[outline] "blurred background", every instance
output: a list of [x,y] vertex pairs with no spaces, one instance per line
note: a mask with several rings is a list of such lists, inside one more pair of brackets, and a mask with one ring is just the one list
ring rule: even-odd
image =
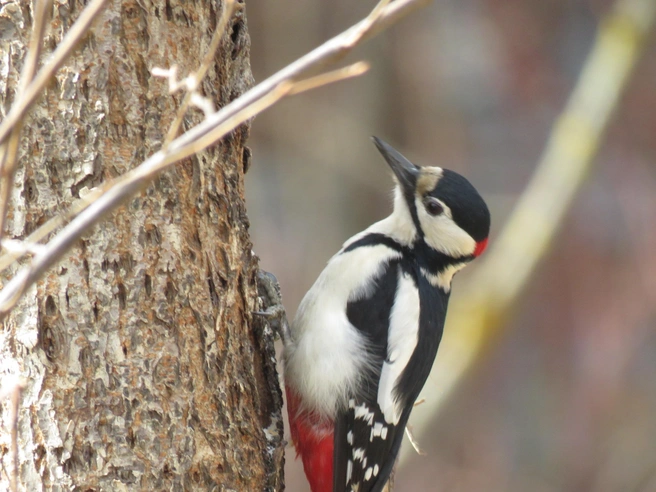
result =
[[[367,75],[283,101],[254,120],[252,131],[253,166],[245,179],[253,244],[263,267],[279,277],[289,318],[325,264],[347,238],[387,215],[391,209],[392,175],[370,141],[371,134],[384,138],[416,163],[449,167],[468,177],[486,199],[493,216],[492,243],[535,169],[555,118],[560,113],[594,41],[596,26],[613,3],[605,0],[451,0],[434,2],[359,48],[350,60],[367,59],[373,66]],[[506,320],[503,333],[427,431],[415,436],[427,456],[414,456],[398,470],[395,491],[656,491],[656,38],[651,35],[590,174],[555,241]],[[258,82],[365,16],[375,2],[305,0],[247,0],[253,72]],[[291,447],[287,455],[286,481],[290,492],[310,490]],[[455,279],[454,294],[465,298],[463,288],[476,268],[476,262]]]

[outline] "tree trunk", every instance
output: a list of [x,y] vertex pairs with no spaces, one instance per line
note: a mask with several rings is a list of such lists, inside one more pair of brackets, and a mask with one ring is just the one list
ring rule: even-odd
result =
[[[209,151],[180,163],[102,223],[26,294],[0,329],[0,377],[21,373],[27,380],[18,416],[20,490],[282,490],[283,458],[281,404],[271,335],[250,314],[258,309],[256,284],[257,258],[252,254],[244,198],[244,175],[249,163],[246,125]],[[219,17],[220,5],[212,1],[180,2],[173,0],[112,0],[26,120],[7,229],[8,237],[23,238],[88,190],[134,167],[160,146],[182,97],[168,95],[167,82],[150,76],[151,68],[177,65],[180,78],[198,67]],[[238,96],[252,84],[244,4],[231,22],[201,89],[219,107]],[[30,3],[26,0],[3,4],[0,18],[0,109],[4,117],[14,96],[32,22]],[[50,52],[85,6],[83,1],[57,0],[45,43]],[[2,407],[0,490],[7,489],[12,468],[6,401]],[[185,120],[186,129],[203,117],[194,113]]]

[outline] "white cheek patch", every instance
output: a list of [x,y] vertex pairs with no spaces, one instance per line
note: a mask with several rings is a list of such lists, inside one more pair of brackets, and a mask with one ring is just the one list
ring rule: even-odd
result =
[[455,258],[472,255],[476,249],[476,241],[466,232],[457,225],[450,216],[450,213],[445,205],[445,212],[438,216],[432,216],[427,213],[420,197],[415,197],[415,204],[420,225],[424,234],[424,239],[427,244],[434,249]]

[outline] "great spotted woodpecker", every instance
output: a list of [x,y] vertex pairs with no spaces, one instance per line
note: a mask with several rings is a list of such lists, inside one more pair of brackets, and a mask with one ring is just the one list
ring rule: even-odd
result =
[[291,435],[313,492],[378,492],[383,489],[392,471],[413,405],[430,372],[442,335],[453,276],[486,248],[491,216],[484,201],[469,181],[455,172],[437,167],[417,167],[384,141],[374,137],[375,144],[393,171],[397,181],[393,214],[345,242],[341,250],[332,258],[302,301],[285,343],[284,354],[285,382]]

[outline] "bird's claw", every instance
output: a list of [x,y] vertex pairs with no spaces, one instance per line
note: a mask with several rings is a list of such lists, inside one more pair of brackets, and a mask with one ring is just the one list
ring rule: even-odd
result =
[[261,302],[261,304],[265,309],[251,312],[254,315],[265,318],[271,326],[281,337],[284,341],[289,339],[289,328],[285,309],[282,303],[282,298],[278,281],[274,275],[266,271],[260,270],[257,275],[258,291]]

